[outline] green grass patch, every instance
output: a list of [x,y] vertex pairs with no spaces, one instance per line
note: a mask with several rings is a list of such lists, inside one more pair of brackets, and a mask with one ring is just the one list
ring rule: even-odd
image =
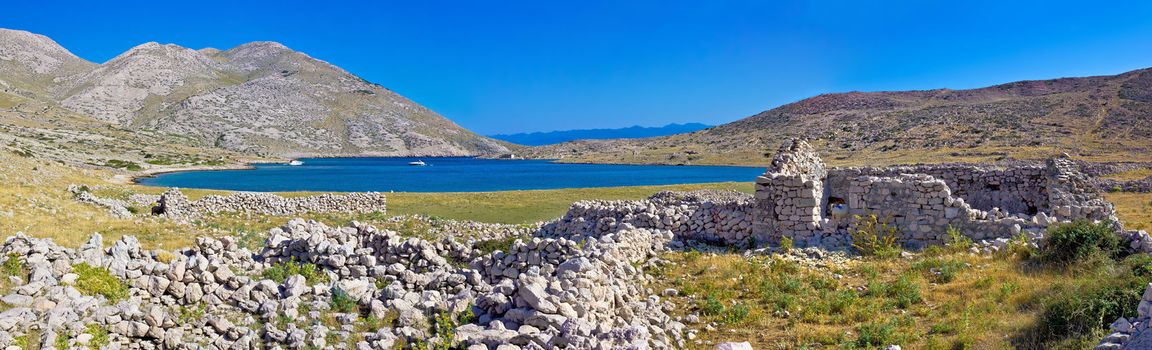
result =
[[277,263],[263,271],[261,275],[262,278],[272,280],[278,283],[284,283],[287,278],[296,275],[302,275],[310,284],[329,283],[329,277],[319,268],[315,264],[307,263],[302,263],[295,261],[286,261]]
[[1062,266],[1066,266],[1076,263],[1081,263],[1097,259],[1114,259],[1120,257],[1125,251],[1121,245],[1121,239],[1106,222],[1095,223],[1079,220],[1071,223],[1058,225],[1049,229],[1047,243],[1039,253],[1039,260],[1045,264]]
[[85,333],[92,335],[93,337],[89,344],[90,348],[95,349],[100,349],[109,343],[110,339],[109,335],[109,331],[105,328],[95,323],[86,325]]
[[88,295],[101,295],[105,297],[110,301],[115,302],[128,297],[129,286],[119,279],[111,274],[108,269],[101,267],[93,267],[84,262],[73,266],[73,270],[78,276],[75,286],[77,290]]

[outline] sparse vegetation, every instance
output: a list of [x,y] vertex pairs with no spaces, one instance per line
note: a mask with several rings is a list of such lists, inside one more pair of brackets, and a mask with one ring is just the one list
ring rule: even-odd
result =
[[79,276],[75,285],[76,289],[88,295],[101,295],[113,302],[118,301],[128,296],[129,287],[121,280],[110,273],[108,269],[101,267],[95,267],[91,266],[86,263],[80,263],[73,266],[73,272]]
[[329,276],[315,265],[310,263],[303,263],[295,261],[278,262],[261,273],[261,278],[273,280],[278,283],[282,283],[289,277],[296,275],[301,275],[308,283],[313,284],[327,283],[329,280]]
[[85,333],[92,335],[93,337],[89,344],[91,349],[101,349],[109,343],[109,331],[106,329],[96,324],[89,324],[86,328]]
[[357,302],[350,297],[346,291],[338,287],[331,287],[331,294],[330,305],[333,310],[340,312],[347,313],[358,312],[359,306]]
[[898,229],[893,225],[889,224],[889,220],[880,220],[876,214],[870,214],[866,215],[854,215],[854,226],[850,231],[852,242],[852,247],[859,251],[862,255],[883,258],[889,258],[894,257],[900,253],[900,248],[897,243],[898,233]]

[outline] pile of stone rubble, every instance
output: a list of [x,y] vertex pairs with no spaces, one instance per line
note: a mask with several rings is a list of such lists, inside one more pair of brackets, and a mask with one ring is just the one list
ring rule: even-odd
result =
[[[135,238],[126,235],[106,249],[99,234],[77,249],[61,247],[48,240],[19,235],[9,238],[0,248],[6,266],[22,266],[27,273],[10,278],[13,289],[0,300],[12,308],[0,313],[0,345],[10,346],[33,338],[45,348],[99,346],[114,349],[180,349],[333,348],[388,349],[400,344],[453,342],[471,349],[520,347],[527,348],[670,348],[681,345],[684,326],[663,313],[669,306],[643,288],[647,278],[637,266],[664,248],[674,235],[669,231],[638,229],[622,224],[617,231],[572,240],[564,237],[527,239],[491,253],[449,240],[437,242],[401,237],[398,233],[355,223],[346,227],[331,227],[297,218],[270,232],[265,245],[258,253],[239,247],[232,238],[199,238],[196,246],[170,252],[143,249]],[[90,292],[92,281],[77,265],[83,263],[104,269],[127,287],[127,297],[110,300],[108,296]],[[298,264],[315,270],[278,278],[271,273]],[[444,314],[461,322],[445,333]],[[351,301],[353,308],[340,308],[340,300]]]

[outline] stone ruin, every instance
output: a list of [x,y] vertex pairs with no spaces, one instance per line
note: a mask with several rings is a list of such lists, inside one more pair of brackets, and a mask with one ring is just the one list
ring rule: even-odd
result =
[[[1122,228],[1112,205],[1101,197],[1094,179],[1080,171],[1081,164],[1065,156],[1050,159],[1044,164],[1023,164],[1008,166],[992,166],[965,164],[912,165],[877,168],[867,167],[829,168],[806,141],[790,140],[775,156],[766,172],[757,178],[754,196],[731,192],[662,193],[642,201],[585,201],[575,203],[565,216],[544,226],[543,233],[556,235],[603,234],[626,224],[632,227],[669,230],[679,239],[738,246],[777,244],[787,236],[798,246],[841,248],[849,245],[857,216],[873,215],[899,228],[899,243],[912,249],[947,243],[950,227],[974,240],[1004,243],[1016,235],[1027,234],[1029,238],[1039,238],[1051,224],[1081,219],[1111,222],[1119,232]],[[1152,251],[1152,238],[1138,232],[1125,232],[1130,241],[1149,246],[1141,249]]]
[[786,236],[802,246],[838,246],[849,240],[849,232],[857,216],[875,215],[880,219],[896,226],[900,232],[899,241],[909,247],[921,247],[927,244],[943,244],[949,239],[947,231],[953,227],[973,239],[1009,238],[1024,231],[1042,232],[1051,224],[1076,220],[1109,221],[1121,228],[1112,205],[1100,196],[1092,179],[1079,171],[1079,164],[1065,155],[1047,160],[1045,166],[1029,165],[997,168],[974,165],[923,165],[882,168],[827,168],[808,142],[793,139],[778,152],[765,174],[757,178],[753,213],[753,238],[761,242],[777,243]]

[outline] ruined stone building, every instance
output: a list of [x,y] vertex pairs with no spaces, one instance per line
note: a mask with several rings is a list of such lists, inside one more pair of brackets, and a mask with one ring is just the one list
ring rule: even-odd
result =
[[792,140],[777,153],[766,173],[757,178],[752,223],[753,239],[772,243],[788,236],[801,245],[835,245],[843,243],[856,216],[873,215],[899,228],[901,242],[910,247],[944,243],[948,239],[947,232],[950,226],[975,239],[1010,237],[1028,230],[1044,230],[1049,224],[1080,219],[1117,221],[1111,204],[1100,197],[1091,181],[1078,170],[1078,165],[1066,156],[1049,159],[1044,166],[990,167],[975,165],[925,165],[878,168],[827,168],[810,144],[801,140]]

